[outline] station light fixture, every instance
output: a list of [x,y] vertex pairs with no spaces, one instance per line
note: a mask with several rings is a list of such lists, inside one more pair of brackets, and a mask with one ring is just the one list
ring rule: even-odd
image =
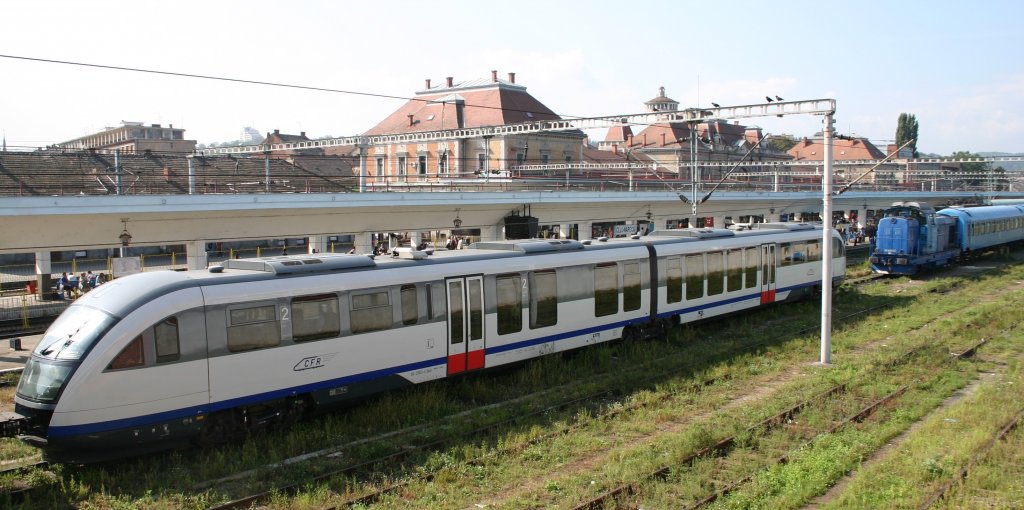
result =
[[127,230],[127,224],[128,218],[122,218],[122,222],[124,227],[122,233],[118,237],[123,247],[128,247],[132,239],[131,234]]
[[453,221],[454,228],[458,229],[462,227],[463,221],[459,218],[460,213],[460,209],[456,208],[456,217]]

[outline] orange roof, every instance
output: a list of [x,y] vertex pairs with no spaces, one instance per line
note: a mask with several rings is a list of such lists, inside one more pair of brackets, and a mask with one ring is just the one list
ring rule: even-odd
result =
[[542,120],[558,120],[559,116],[525,91],[526,87],[505,80],[494,79],[490,81],[477,80],[455,83],[450,86],[436,86],[416,93],[417,97],[408,102],[364,134],[368,136],[384,134],[394,134],[511,124]]
[[[885,158],[885,154],[865,138],[855,138],[850,140],[832,139],[833,151],[833,160],[875,160]],[[823,139],[809,140],[805,138],[792,147],[788,152],[796,160],[824,160],[824,148]]]
[[621,125],[617,125],[610,128],[604,139],[605,142],[624,142],[629,139],[629,137],[633,135],[631,127],[628,125],[623,124]]

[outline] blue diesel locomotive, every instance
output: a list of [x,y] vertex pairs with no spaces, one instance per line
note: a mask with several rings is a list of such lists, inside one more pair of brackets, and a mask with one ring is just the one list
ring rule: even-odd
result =
[[943,266],[979,250],[1010,243],[1024,239],[1024,205],[1007,205],[964,208],[954,207],[936,211],[926,202],[895,202],[885,213],[883,219],[879,220],[874,248],[870,261],[873,272],[886,274],[913,275],[926,268]]

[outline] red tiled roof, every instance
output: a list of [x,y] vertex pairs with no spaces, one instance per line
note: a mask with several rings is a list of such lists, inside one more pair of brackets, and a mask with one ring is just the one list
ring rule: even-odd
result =
[[397,134],[437,130],[501,125],[543,120],[556,120],[560,117],[525,91],[525,87],[515,85],[509,86],[504,80],[481,86],[466,88],[455,86],[434,92],[438,87],[431,88],[430,92],[420,93],[363,135]]
[[[856,138],[851,140],[833,139],[833,160],[872,160],[885,158],[885,154],[865,138]],[[803,139],[787,152],[796,160],[824,160],[824,146],[822,138],[813,140]]]
[[610,128],[604,139],[605,142],[623,142],[629,139],[629,136],[633,135],[631,127],[628,125],[618,125]]

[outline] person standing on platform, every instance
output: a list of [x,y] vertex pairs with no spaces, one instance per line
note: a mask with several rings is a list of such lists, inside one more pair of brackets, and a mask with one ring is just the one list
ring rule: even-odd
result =
[[73,273],[68,277],[68,298],[78,297],[79,289],[79,281],[78,276]]
[[63,272],[61,277],[58,283],[58,291],[69,299],[71,296],[70,281],[66,272]]

